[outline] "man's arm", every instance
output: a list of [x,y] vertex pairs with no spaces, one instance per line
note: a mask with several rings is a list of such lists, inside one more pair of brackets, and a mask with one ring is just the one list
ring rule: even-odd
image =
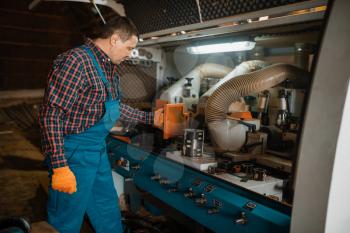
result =
[[153,112],[147,112],[136,109],[133,108],[125,104],[121,103],[120,106],[120,119],[122,120],[129,121],[133,121],[140,122],[146,124],[153,124],[154,114]]
[[52,168],[58,168],[67,166],[67,162],[64,155],[63,124],[62,118],[63,119],[65,112],[69,111],[77,99],[78,95],[78,91],[81,87],[81,77],[83,68],[80,61],[79,63],[75,57],[69,57],[54,67],[49,76],[42,107],[39,114],[39,123],[41,131],[42,145],[43,151],[45,156],[49,156]]

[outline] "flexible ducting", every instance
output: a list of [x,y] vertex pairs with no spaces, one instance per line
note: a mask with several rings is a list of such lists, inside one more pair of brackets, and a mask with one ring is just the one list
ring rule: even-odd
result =
[[169,88],[161,94],[160,99],[168,101],[170,103],[175,103],[175,97],[182,96],[183,87],[186,82],[186,77],[191,78],[193,78],[192,83],[192,88],[194,92],[198,96],[199,94],[201,79],[207,77],[222,78],[226,76],[231,70],[232,72],[232,68],[225,66],[217,64],[210,63],[206,63],[198,66],[191,71],[186,75],[175,83]]
[[258,60],[252,60],[250,61],[246,61],[237,66],[229,73],[212,87],[201,96],[198,105],[198,113],[200,113],[204,114],[205,106],[206,108],[206,103],[210,95],[219,87],[225,83],[229,80],[241,75],[255,71],[267,67],[269,64],[267,62]]
[[213,142],[219,150],[234,151],[240,148],[243,144],[245,140],[245,134],[247,127],[238,123],[237,121],[227,119],[228,108],[232,102],[239,100],[242,97],[250,94],[257,93],[277,85],[288,79],[294,88],[305,88],[309,82],[309,73],[292,65],[284,64],[275,64],[263,69],[239,76],[226,82],[215,90],[209,98],[206,106],[205,113],[206,119],[210,133]]

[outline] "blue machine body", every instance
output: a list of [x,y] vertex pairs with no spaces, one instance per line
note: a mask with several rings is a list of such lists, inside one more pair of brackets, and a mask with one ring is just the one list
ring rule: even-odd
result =
[[123,176],[132,178],[135,185],[204,226],[213,231],[226,233],[230,232],[249,233],[255,232],[264,233],[282,233],[289,232],[291,216],[291,208],[279,202],[232,184],[206,173],[191,168],[166,158],[144,150],[140,148],[113,138],[109,137],[107,141],[108,146],[108,150],[112,163],[122,158],[127,161],[128,166],[118,166],[113,169]]

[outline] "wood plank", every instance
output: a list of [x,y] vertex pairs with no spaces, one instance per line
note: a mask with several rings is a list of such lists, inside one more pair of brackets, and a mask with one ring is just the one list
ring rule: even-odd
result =
[[[7,75],[7,73],[5,77],[3,74],[0,74],[0,79],[1,79],[8,84],[10,84],[16,81],[22,81],[28,83],[32,82],[35,83],[39,84],[43,83],[42,79],[44,79],[45,82],[47,78],[47,74],[26,73],[22,73],[22,74],[19,73],[15,76],[11,75]],[[37,87],[40,88],[44,88],[42,87]],[[33,80],[30,80],[31,79]]]
[[62,44],[44,44],[28,42],[24,41],[19,42],[9,41],[11,40],[3,41],[0,40],[0,45],[10,46],[25,47],[29,47],[46,48],[67,48],[67,46]]
[[19,87],[24,88],[44,88],[46,83],[47,77],[49,73],[52,66],[52,61],[50,60],[41,61],[41,60],[37,61],[33,61],[29,59],[25,60],[20,60],[16,59],[11,61],[7,60],[1,60],[0,65],[0,80],[1,90],[12,89],[18,89]]
[[58,30],[50,28],[46,29],[42,29],[34,27],[24,27],[9,25],[0,25],[0,30],[4,30],[2,29],[9,30],[15,30],[19,32],[20,31],[30,32],[49,33],[56,34],[75,35],[80,35],[81,33],[77,32],[79,31],[65,30]]
[[77,34],[73,35],[68,35],[52,33],[49,33],[45,31],[41,32],[22,32],[15,29],[10,29],[0,28],[0,39],[1,43],[7,42],[7,41],[19,43],[32,43],[42,45],[52,44],[55,45],[61,45],[64,47],[69,47],[72,45],[72,41],[83,41],[82,37]]
[[10,12],[12,11],[4,11],[0,13],[0,24],[4,24],[9,25],[21,27],[33,27],[43,29],[54,28],[57,30],[74,30],[75,26],[73,21],[68,16],[59,18],[34,17],[30,14],[15,14]]
[[70,48],[57,47],[59,46],[53,47],[47,47],[43,46],[39,47],[31,46],[21,46],[18,44],[2,44],[0,43],[1,58],[2,57],[14,58],[18,57],[30,59],[32,58],[35,59],[42,59],[53,60],[56,56],[65,51],[69,49]]
[[[13,99],[41,99],[44,95],[44,89],[32,89],[28,90],[26,89],[20,89],[22,90],[8,91],[1,91],[0,94],[0,100]],[[45,178],[44,176],[43,178]],[[41,181],[40,183],[42,183]]]
[[[10,90],[23,89],[44,88],[46,83],[47,76],[52,66],[53,61],[59,54],[83,43],[82,35],[77,29],[81,22],[85,23],[91,19],[93,15],[91,11],[90,4],[85,4],[75,3],[53,2],[42,2],[34,9],[30,11],[27,7],[32,0],[17,0],[15,1],[2,1],[0,9],[0,90]],[[79,18],[72,14],[74,8],[82,9]]]
[[[0,77],[17,78],[21,78],[36,77],[45,77],[47,76],[49,72],[48,71],[46,72],[40,71],[34,72],[29,70],[25,70],[17,72],[16,73],[13,69],[12,72],[0,72]],[[48,69],[49,71],[49,68]]]
[[45,62],[47,63],[39,62],[17,62],[5,61],[0,63],[0,76],[15,76],[13,77],[31,75],[33,74],[41,76],[47,76],[52,66],[52,62]]
[[32,58],[14,57],[15,58],[7,57],[0,57],[0,60],[3,65],[5,65],[4,63],[8,62],[11,63],[16,62],[17,65],[17,62],[28,63],[46,63],[44,64],[52,63],[52,60],[50,59],[44,59]]
[[28,7],[29,3],[33,0],[18,0],[14,1],[1,1],[1,4],[2,8],[9,9],[26,10],[28,10]]
[[[59,14],[62,14],[64,9],[65,4],[61,2],[41,2],[36,8],[31,11],[35,12],[39,12],[43,13],[52,12]],[[34,0],[12,0],[8,1],[2,0],[1,3],[2,8],[16,10],[24,11],[28,11],[29,9],[29,4]]]
[[33,89],[44,88],[46,83],[46,76],[41,76],[34,74],[29,74],[25,76],[12,77],[10,76],[0,76],[0,90],[8,90],[27,89]]
[[17,10],[4,8],[0,8],[0,14],[8,14],[15,15],[18,17],[24,16],[37,17],[45,19],[50,19],[61,20],[65,18],[63,15],[48,14],[42,13],[38,13],[33,11],[25,10]]

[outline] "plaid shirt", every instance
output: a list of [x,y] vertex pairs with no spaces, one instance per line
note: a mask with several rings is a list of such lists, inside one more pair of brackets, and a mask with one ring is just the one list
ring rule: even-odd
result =
[[[43,103],[39,115],[39,124],[41,129],[42,147],[44,156],[49,156],[51,163],[51,167],[56,168],[66,166],[67,162],[64,153],[64,135],[80,133],[89,128],[99,121],[104,116],[104,103],[107,99],[107,91],[90,57],[81,47],[77,47],[66,52],[58,56],[48,77],[48,83],[45,92]],[[119,88],[119,79],[116,74],[117,65],[112,64],[108,56],[89,39],[85,43],[86,46],[90,47],[112,87],[111,92],[114,100],[117,97]],[[138,110],[121,103],[120,108],[121,120],[141,122],[147,124],[153,124],[153,113]]]

